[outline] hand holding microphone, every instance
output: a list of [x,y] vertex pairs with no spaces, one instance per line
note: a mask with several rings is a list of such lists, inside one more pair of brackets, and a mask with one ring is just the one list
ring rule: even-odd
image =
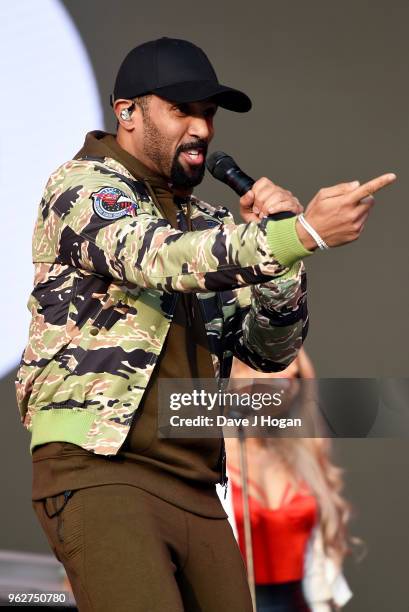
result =
[[[265,176],[255,181],[251,189],[240,198],[240,213],[242,218],[245,222],[254,221],[259,221],[265,217],[271,216],[276,220],[300,214],[305,210],[297,198],[289,191],[275,184]],[[293,214],[280,214],[285,212]]]
[[280,187],[265,177],[255,181],[241,170],[230,156],[222,152],[215,152],[207,159],[207,168],[215,178],[227,184],[240,196],[240,214],[245,222],[259,221],[265,216],[278,220],[296,215],[302,215],[296,226],[298,237],[306,249],[315,250],[320,242],[320,248],[340,246],[356,240],[363,231],[365,222],[374,203],[373,194],[396,180],[396,175],[392,173],[384,174],[362,185],[357,181],[339,184],[331,187],[320,189],[309,204],[306,213],[302,216],[303,208],[297,198],[290,192]]
[[215,178],[227,184],[240,196],[240,215],[245,222],[260,221],[263,217],[270,216],[276,220],[294,216],[303,212],[303,208],[297,198],[290,191],[283,189],[264,176],[256,181],[244,173],[237,165],[233,158],[218,150],[207,158],[207,168]]

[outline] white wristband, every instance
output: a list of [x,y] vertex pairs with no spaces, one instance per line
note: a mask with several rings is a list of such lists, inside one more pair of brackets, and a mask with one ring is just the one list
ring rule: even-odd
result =
[[330,248],[314,229],[306,220],[303,214],[301,214],[297,217],[301,224],[309,234],[310,234],[317,244],[318,247],[322,250],[328,249]]

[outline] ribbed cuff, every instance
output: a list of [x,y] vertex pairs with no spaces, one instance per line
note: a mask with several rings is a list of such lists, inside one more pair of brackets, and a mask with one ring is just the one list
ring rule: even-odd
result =
[[[275,258],[284,266],[291,268],[300,260],[313,254],[313,252],[305,248],[299,239],[295,226],[297,220],[297,216],[277,221],[267,221],[266,228],[267,242]],[[290,273],[288,271],[286,275]]]
[[33,447],[37,445],[55,441],[60,441],[69,442],[81,446],[85,443],[88,433],[92,426],[96,418],[95,414],[84,409],[80,410],[64,409],[59,409],[55,408],[50,410],[41,410],[35,413],[32,418],[32,434],[30,446],[30,452],[32,455]]
[[301,260],[300,260],[295,263],[289,269],[286,273],[279,276],[278,280],[285,280],[290,279],[295,280],[298,275],[301,264]]

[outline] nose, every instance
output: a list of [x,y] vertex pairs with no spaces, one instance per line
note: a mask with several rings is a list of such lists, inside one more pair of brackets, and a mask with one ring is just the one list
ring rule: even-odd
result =
[[197,116],[191,116],[189,126],[188,132],[191,137],[199,139],[210,140],[213,135],[213,117]]

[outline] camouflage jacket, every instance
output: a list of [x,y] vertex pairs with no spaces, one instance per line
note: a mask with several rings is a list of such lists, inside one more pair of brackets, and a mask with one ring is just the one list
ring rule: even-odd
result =
[[[228,378],[233,354],[256,369],[267,372],[282,370],[293,360],[307,330],[305,271],[300,258],[308,254],[295,237],[295,219],[236,225],[227,208],[212,206],[190,195],[192,231],[174,229],[162,216],[151,187],[144,181],[135,179],[122,164],[111,158],[85,158],[68,161],[51,175],[41,201],[33,237],[34,287],[27,305],[32,314],[28,344],[23,353],[16,383],[18,404],[23,424],[32,434],[30,452],[35,445],[53,441],[67,441],[101,455],[116,455],[124,440],[160,353],[171,322],[178,292],[196,292],[201,307],[216,376]],[[281,254],[279,261],[270,245],[276,245]]]

